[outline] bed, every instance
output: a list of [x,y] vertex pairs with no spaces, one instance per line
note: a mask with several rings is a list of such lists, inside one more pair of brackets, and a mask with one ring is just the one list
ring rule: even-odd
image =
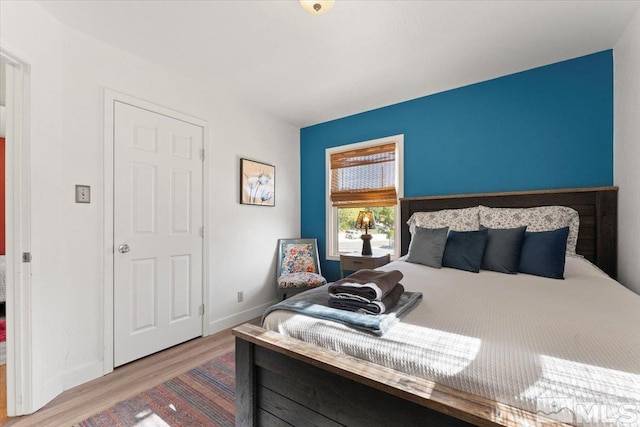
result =
[[[402,270],[409,284],[431,270],[423,302],[381,340],[363,334],[343,338],[344,327],[306,318],[297,331],[286,331],[302,340],[253,325],[243,325],[235,329],[237,368],[237,425],[523,425],[572,425],[576,414],[560,412],[581,397],[586,401],[590,393],[601,393],[629,413],[617,415],[634,416],[640,393],[640,298],[606,276],[615,277],[616,253],[616,187],[468,195],[402,199],[401,220],[404,225],[413,213],[482,205],[493,207],[570,206],[581,214],[576,252],[585,257],[567,257],[565,281],[523,276],[522,292],[516,292],[509,275],[487,271],[475,276],[465,272],[448,272],[445,280],[439,270],[399,261],[382,268]],[[399,344],[412,334],[426,341],[414,351],[414,358],[429,361],[415,372],[415,359],[394,360]],[[575,383],[580,380],[564,373],[585,369],[601,380],[597,386]],[[274,312],[266,320],[265,325],[277,331],[293,314]],[[558,409],[558,386],[581,392]],[[608,349],[604,354],[588,354],[589,340],[598,338],[599,346]],[[599,313],[602,306],[615,307],[604,313],[612,319],[593,318],[579,312]],[[433,315],[429,329],[417,328],[416,318]],[[408,252],[409,227],[402,230],[402,254]],[[500,311],[512,321],[506,322],[489,314],[485,307]],[[362,343],[369,353],[363,361],[354,343]],[[591,406],[581,416],[600,420]],[[324,338],[312,337],[310,332],[325,330]],[[620,328],[611,328],[610,321],[621,321]],[[472,328],[483,324],[484,335]],[[531,354],[542,355],[531,364]],[[553,337],[549,345],[545,335]]]

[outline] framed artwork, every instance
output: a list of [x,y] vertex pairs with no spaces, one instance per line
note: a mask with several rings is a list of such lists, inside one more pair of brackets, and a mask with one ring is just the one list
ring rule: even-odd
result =
[[245,204],[267,206],[275,206],[275,166],[242,158],[240,160],[240,203]]

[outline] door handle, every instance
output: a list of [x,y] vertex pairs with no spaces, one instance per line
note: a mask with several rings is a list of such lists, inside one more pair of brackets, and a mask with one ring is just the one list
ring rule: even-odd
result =
[[118,251],[123,254],[128,252],[130,251],[130,247],[126,244],[122,244],[118,246]]

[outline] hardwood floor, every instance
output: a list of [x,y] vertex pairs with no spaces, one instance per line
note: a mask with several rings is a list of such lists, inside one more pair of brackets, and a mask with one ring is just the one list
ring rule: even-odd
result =
[[0,365],[0,425],[3,426],[10,420],[7,418],[6,409],[7,408],[6,401],[6,364]]
[[[66,391],[43,408],[31,415],[21,417],[9,418],[8,425],[13,427],[32,426],[70,426],[141,392],[202,364],[216,356],[234,349],[235,341],[229,329],[207,337],[198,338],[120,367],[110,374]],[[257,318],[250,323],[257,323]]]

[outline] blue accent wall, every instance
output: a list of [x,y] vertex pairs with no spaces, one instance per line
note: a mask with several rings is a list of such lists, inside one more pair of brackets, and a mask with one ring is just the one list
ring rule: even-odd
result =
[[325,248],[325,149],[332,147],[404,133],[404,197],[464,193],[581,187],[613,185],[613,52],[608,50],[602,52],[427,96],[301,129],[300,138],[301,173],[301,236],[318,238],[324,276],[335,281],[339,276],[338,262],[324,260]]

